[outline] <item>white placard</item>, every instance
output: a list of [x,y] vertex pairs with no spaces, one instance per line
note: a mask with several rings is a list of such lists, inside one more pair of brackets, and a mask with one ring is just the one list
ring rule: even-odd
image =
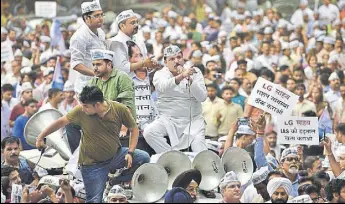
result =
[[57,3],[55,2],[40,1],[36,1],[35,4],[35,15],[39,17],[50,18],[52,18],[56,17],[57,11]]
[[1,62],[10,62],[14,60],[14,57],[12,47],[10,43],[5,41],[6,42],[1,42]]
[[319,145],[319,137],[318,122],[318,118],[316,117],[295,117],[291,116],[289,117],[285,117],[278,120],[278,144],[286,144],[297,145],[295,144],[304,145]]
[[297,103],[299,97],[286,89],[277,84],[271,82],[260,77],[257,82],[248,100],[248,103],[253,106],[263,110],[266,112],[276,116],[290,116],[294,107]]

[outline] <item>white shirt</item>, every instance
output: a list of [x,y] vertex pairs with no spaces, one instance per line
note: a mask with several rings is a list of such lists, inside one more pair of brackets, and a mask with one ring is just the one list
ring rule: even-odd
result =
[[303,12],[307,12],[309,18],[307,19],[312,20],[313,20],[313,15],[314,15],[313,11],[309,8],[305,8],[305,10],[303,10],[299,8],[299,9],[296,10],[292,16],[290,21],[291,21],[292,24],[294,24],[298,22],[299,23],[305,22],[304,21],[303,16]]
[[273,71],[272,66],[273,63],[276,63],[274,58],[271,57],[273,56],[269,56],[261,55],[260,56],[256,58],[255,63],[255,69],[259,69],[258,70],[262,68],[262,67],[266,67],[272,71]]
[[[105,42],[105,33],[101,28],[97,29],[98,35],[92,32],[86,24],[83,24],[73,35],[70,40],[71,60],[71,69],[74,69],[77,65],[82,64],[88,68],[92,69],[92,65],[91,52],[89,52],[93,49],[106,49]],[[75,93],[80,94],[84,88],[92,78],[91,76],[87,76],[82,74],[78,72],[76,76],[75,87]]]
[[143,80],[139,79],[135,74],[132,78],[134,83],[135,96],[136,116],[136,120],[139,125],[140,130],[144,130],[147,125],[153,121],[156,116],[157,112],[156,114],[154,103],[153,100],[151,96],[151,91],[149,77],[147,76],[145,80]]
[[10,84],[14,87],[19,83],[20,77],[15,77],[13,73],[10,73],[6,75],[4,79],[1,83],[2,85],[5,84]]
[[333,112],[333,114],[336,110],[337,101],[339,100],[341,96],[339,91],[333,91],[331,88],[324,96],[326,100],[330,105]]
[[58,110],[52,106],[50,102],[48,102],[42,106],[39,110],[39,112],[50,109],[53,109]]
[[12,110],[14,107],[15,106],[18,104],[19,104],[20,101],[16,98],[11,98],[9,102],[2,100],[2,103],[4,103],[8,106],[11,111],[12,111]]
[[343,171],[338,177],[337,179],[345,179],[345,171]]
[[163,32],[163,37],[166,38],[170,36],[181,36],[179,35],[183,34],[182,28],[180,26],[176,25],[174,27],[170,26],[166,27],[164,34]]
[[143,41],[136,41],[136,36],[133,36],[133,39],[125,34],[120,30],[116,36],[110,39],[109,40],[108,49],[115,52],[116,54],[113,61],[114,67],[120,69],[120,70],[126,72],[128,75],[131,71],[130,70],[130,64],[129,60],[128,51],[127,41],[134,41],[138,46],[139,47],[144,58],[146,58],[147,54],[147,50],[145,45]]
[[332,4],[327,5],[329,6],[324,5],[320,6],[318,12],[319,12],[319,16],[320,20],[326,20],[328,24],[329,23],[333,22],[335,19],[339,18],[339,11],[338,7]]

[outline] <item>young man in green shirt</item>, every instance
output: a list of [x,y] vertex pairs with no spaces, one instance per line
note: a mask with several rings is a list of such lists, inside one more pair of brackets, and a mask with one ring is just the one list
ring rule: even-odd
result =
[[94,77],[89,83],[90,85],[99,87],[103,93],[106,100],[116,101],[121,103],[128,107],[131,111],[133,118],[136,118],[135,102],[134,98],[135,94],[134,89],[134,85],[132,80],[125,72],[121,71],[117,68],[113,68],[113,63],[112,63],[115,53],[111,51],[99,49],[91,50],[91,53],[93,68],[96,77]]
[[[134,169],[145,163],[150,161],[149,155],[145,152],[140,150],[136,150],[138,139],[139,131],[135,121],[125,106],[119,103],[105,100],[102,92],[97,86],[86,86],[79,96],[80,104],[65,116],[56,121],[48,127],[37,137],[36,146],[39,149],[44,146],[44,138],[68,124],[73,123],[81,127],[83,134],[80,146],[79,164],[86,190],[87,203],[92,202],[101,203],[103,194],[109,173],[125,167]],[[121,147],[119,135],[122,124],[130,130],[131,134],[129,148]],[[119,180],[126,181],[130,181],[134,172],[130,171],[125,175],[118,177]],[[127,166],[124,165],[127,161]]]

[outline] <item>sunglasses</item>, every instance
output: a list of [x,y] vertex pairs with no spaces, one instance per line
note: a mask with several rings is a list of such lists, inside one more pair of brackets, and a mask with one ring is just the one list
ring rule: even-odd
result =
[[290,157],[286,158],[286,161],[291,162],[293,161],[298,162],[300,161],[298,157]]

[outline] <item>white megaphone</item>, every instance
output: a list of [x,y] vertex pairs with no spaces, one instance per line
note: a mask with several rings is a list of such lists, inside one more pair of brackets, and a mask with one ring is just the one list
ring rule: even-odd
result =
[[177,177],[178,176],[182,173],[186,171],[191,169],[191,162],[188,156],[181,152],[180,151],[172,150],[161,155],[157,162],[157,164],[163,167],[166,171],[169,177],[169,181],[168,190],[172,189],[173,182],[174,182]]
[[[41,111],[32,116],[27,123],[24,130],[24,137],[28,144],[34,147],[36,146],[36,139],[41,132],[55,121],[63,116],[60,112],[54,109],[46,109],[48,110]],[[61,129],[46,137],[46,145],[56,150],[64,160],[68,161],[72,157],[72,153],[69,146],[67,138],[66,139],[64,135],[62,129]]]
[[244,185],[248,183],[251,179],[254,171],[254,167],[253,162],[249,154],[246,150],[240,148],[234,147],[233,147],[226,150],[221,159],[224,166],[225,172],[229,172],[231,171],[235,172],[239,179],[242,185]]
[[133,176],[131,185],[135,199],[141,202],[153,203],[157,201],[163,197],[166,192],[168,185],[168,174],[164,168],[157,164],[147,163],[139,167],[135,172]]
[[219,156],[213,152],[209,150],[205,150],[197,154],[197,155],[194,159],[192,165],[193,168],[199,170],[202,176],[201,182],[199,186],[200,190],[210,191],[218,187],[222,178],[223,178],[225,174],[224,167]]

